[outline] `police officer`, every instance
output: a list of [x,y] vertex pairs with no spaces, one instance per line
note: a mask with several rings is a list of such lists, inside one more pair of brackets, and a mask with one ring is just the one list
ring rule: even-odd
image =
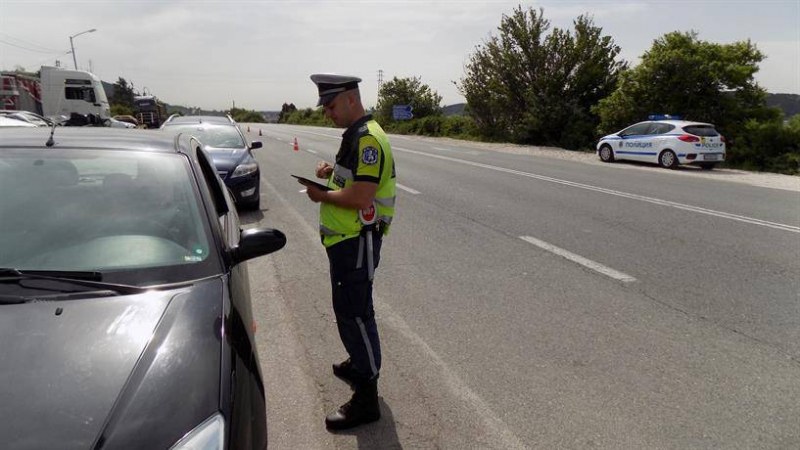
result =
[[378,123],[365,113],[360,97],[357,77],[328,74],[313,74],[310,79],[317,85],[319,96],[318,106],[322,106],[326,115],[339,127],[346,128],[333,166],[323,160],[316,165],[316,176],[327,180],[328,191],[309,185],[306,193],[312,201],[320,203],[320,228],[321,238],[329,259],[333,308],[340,337],[350,358],[333,366],[333,374],[352,385],[354,392],[351,400],[326,417],[326,428],[331,429],[345,429],[378,420],[380,416],[377,389],[377,384],[381,363],[381,348],[373,309],[372,286],[373,274],[379,263],[382,237],[387,234],[394,214],[395,192],[395,165],[388,138]]

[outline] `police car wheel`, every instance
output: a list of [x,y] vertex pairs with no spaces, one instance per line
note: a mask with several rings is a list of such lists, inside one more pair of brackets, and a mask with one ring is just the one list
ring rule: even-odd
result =
[[606,145],[604,145],[600,148],[599,155],[601,161],[606,162],[612,162],[614,161],[614,157],[613,152],[610,146]]
[[678,166],[678,161],[675,153],[670,150],[664,150],[659,156],[658,162],[660,166],[664,168],[673,169]]

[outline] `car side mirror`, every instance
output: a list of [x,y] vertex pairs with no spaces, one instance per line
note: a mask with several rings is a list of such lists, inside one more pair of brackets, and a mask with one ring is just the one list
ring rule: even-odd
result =
[[281,231],[274,229],[245,229],[240,232],[240,236],[239,245],[230,251],[230,256],[233,263],[236,264],[261,256],[269,254],[279,250],[285,246],[286,242],[286,237]]
[[262,148],[263,145],[261,141],[252,141],[250,147],[251,149],[255,149]]

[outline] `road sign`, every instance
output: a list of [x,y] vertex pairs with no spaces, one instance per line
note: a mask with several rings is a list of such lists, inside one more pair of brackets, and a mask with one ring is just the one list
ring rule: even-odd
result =
[[396,120],[408,120],[413,118],[412,108],[414,108],[410,105],[393,105],[393,118]]

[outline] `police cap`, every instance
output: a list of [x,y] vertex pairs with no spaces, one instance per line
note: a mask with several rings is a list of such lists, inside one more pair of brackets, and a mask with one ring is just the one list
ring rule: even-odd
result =
[[339,93],[358,88],[358,83],[362,81],[361,78],[353,76],[330,74],[314,74],[309,77],[317,86],[319,93],[319,98],[317,106],[322,106],[326,105],[334,99]]

